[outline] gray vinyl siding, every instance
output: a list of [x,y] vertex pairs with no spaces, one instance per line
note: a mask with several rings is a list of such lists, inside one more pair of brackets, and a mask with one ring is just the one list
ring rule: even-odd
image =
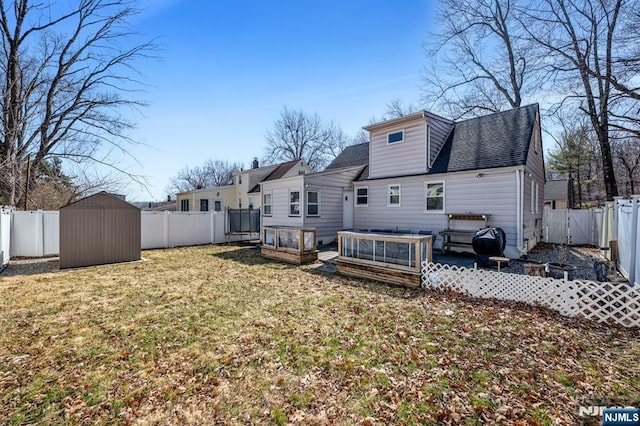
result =
[[322,173],[307,176],[304,183],[309,185],[304,191],[319,191],[320,199],[320,216],[306,216],[306,200],[305,203],[305,218],[304,225],[307,227],[314,227],[317,231],[318,240],[327,241],[337,239],[337,231],[342,230],[343,220],[343,189],[351,190],[352,181],[361,169],[361,167],[342,170],[338,172]]
[[[374,178],[392,176],[400,174],[408,174],[425,173],[427,164],[426,157],[426,122],[419,116],[415,121],[388,127],[372,132],[370,136],[369,171],[369,177]],[[404,141],[399,143],[387,144],[387,133],[404,130]]]
[[[516,246],[516,175],[514,171],[498,173],[486,173],[478,180],[476,173],[460,175],[435,175],[390,179],[371,180],[357,183],[353,189],[365,186],[369,188],[368,207],[355,207],[354,212],[354,229],[408,229],[412,231],[429,230],[435,235],[447,227],[446,214],[451,213],[490,214],[490,226],[500,227],[505,231],[508,245]],[[441,182],[445,182],[445,213],[425,213],[425,182]],[[401,184],[401,207],[387,207],[387,193],[389,184]],[[474,223],[461,225],[478,226]]]
[[303,214],[299,217],[293,217],[289,216],[289,191],[301,191],[301,212],[304,204],[304,177],[300,176],[299,178],[278,180],[270,181],[263,184],[261,193],[264,194],[268,192],[272,192],[272,216],[266,216],[262,215],[262,226],[303,226]]
[[[544,203],[544,181],[545,183],[543,152],[539,125],[537,122],[533,129],[532,139],[529,148],[525,170],[524,204],[523,215],[523,230],[524,246],[527,250],[532,248],[539,239]],[[537,182],[538,192],[537,207],[531,213],[531,181]]]
[[448,137],[453,127],[453,124],[445,121],[436,117],[429,117],[427,122],[429,128],[430,136],[429,161],[427,167],[430,168]]

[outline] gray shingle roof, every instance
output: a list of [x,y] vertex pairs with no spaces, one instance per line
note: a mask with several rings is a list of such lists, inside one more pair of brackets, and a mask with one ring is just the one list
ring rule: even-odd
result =
[[456,123],[451,134],[434,162],[429,174],[453,172],[471,170],[524,165],[526,163],[528,150],[538,111],[538,104],[533,104],[527,106],[467,120]]
[[328,170],[346,167],[362,165],[367,165],[369,158],[369,142],[362,143],[348,146],[324,169]]

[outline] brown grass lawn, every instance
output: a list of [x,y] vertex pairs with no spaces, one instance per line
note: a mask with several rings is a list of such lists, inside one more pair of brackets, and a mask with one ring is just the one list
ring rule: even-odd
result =
[[318,273],[312,267],[295,267],[262,259],[255,248],[204,246],[143,252],[147,261],[41,274],[0,277],[0,424],[140,423],[149,424],[271,423],[338,424],[438,423],[447,424],[569,424],[578,422],[578,406],[582,397],[629,398],[640,401],[640,339],[637,331],[583,324],[538,309],[466,299],[452,295],[406,289]]

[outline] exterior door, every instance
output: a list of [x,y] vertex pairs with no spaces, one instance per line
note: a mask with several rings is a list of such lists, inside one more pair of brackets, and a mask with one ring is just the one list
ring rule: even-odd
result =
[[353,229],[353,218],[354,210],[353,191],[343,191],[343,230]]

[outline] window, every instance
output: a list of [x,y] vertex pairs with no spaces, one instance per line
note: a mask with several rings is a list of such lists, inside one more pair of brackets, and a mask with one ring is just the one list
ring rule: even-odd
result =
[[534,213],[535,209],[535,183],[532,179],[531,181],[531,192],[530,196],[531,200],[530,212],[533,213]]
[[404,130],[399,131],[390,133],[387,134],[387,143],[390,144],[403,142],[404,138]]
[[444,212],[444,182],[436,182],[432,183],[425,183],[425,211],[430,212]]
[[537,182],[536,181],[535,188],[535,213],[538,213],[539,211],[539,186]]
[[200,199],[200,211],[208,211],[209,209],[208,199]]
[[357,188],[356,191],[356,206],[365,207],[368,205],[368,187],[364,187],[362,188]]
[[290,191],[289,195],[290,205],[289,216],[300,216],[300,192],[298,191]]
[[238,185],[242,184],[242,175],[238,175]]
[[249,196],[248,199],[248,205],[249,209],[253,209],[254,207],[253,197],[251,196]]
[[238,200],[238,208],[241,209],[242,209],[242,200],[240,197]]
[[222,205],[221,201],[217,200],[215,200],[214,203],[214,211],[219,212],[222,210]]
[[262,209],[263,207],[263,215],[266,216],[271,216],[272,214],[272,194],[270,193],[264,193],[263,196]]
[[400,206],[401,200],[401,189],[400,185],[389,185],[388,189],[389,194],[388,201],[388,206]]
[[181,200],[181,206],[180,210],[183,211],[189,211],[189,201],[188,199],[185,199]]
[[307,216],[319,216],[319,191],[308,191],[306,200],[307,204]]

